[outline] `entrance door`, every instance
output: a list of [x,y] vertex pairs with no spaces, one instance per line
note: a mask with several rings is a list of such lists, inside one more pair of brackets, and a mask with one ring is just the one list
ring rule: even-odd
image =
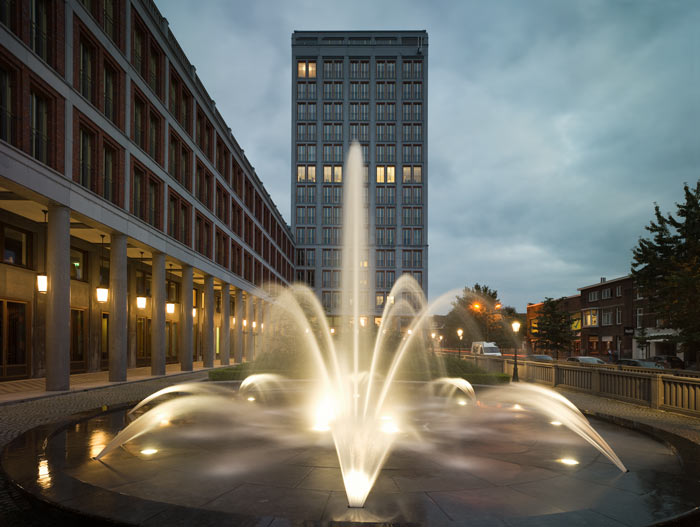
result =
[[70,318],[70,373],[80,373],[86,371],[86,348],[85,344],[86,338],[85,311],[78,309],[71,309]]
[[0,301],[0,380],[24,378],[29,376],[29,320],[28,307],[26,303],[3,300]]
[[166,363],[176,363],[178,360],[178,322],[166,321]]
[[147,366],[151,364],[151,318],[139,317],[137,319],[137,338],[136,361],[136,366]]

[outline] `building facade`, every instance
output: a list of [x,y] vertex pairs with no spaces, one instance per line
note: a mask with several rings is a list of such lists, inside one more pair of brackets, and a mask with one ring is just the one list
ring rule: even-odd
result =
[[635,289],[633,279],[629,276],[607,280],[602,277],[599,283],[579,288],[581,299],[581,350],[583,354],[599,356],[604,359],[632,358],[633,352],[635,318],[634,307]]
[[218,356],[222,363],[251,358],[263,332],[267,283],[287,283],[293,279],[293,238],[290,230],[152,0],[18,0],[0,3],[0,283],[0,380],[46,376],[47,389],[67,389],[71,372],[109,370],[110,380],[125,380],[127,367],[150,364],[154,374],[164,373],[166,362],[179,362],[184,370],[192,369],[193,360],[210,367]]
[[362,278],[362,313],[378,322],[395,281],[402,273],[410,273],[427,293],[428,283],[428,194],[428,34],[424,31],[385,31],[321,32],[295,31],[292,36],[291,196],[292,228],[296,240],[295,280],[306,283],[314,289],[331,321],[339,314],[341,298],[343,164],[350,145],[355,140],[361,145],[365,166],[365,204],[368,243],[367,272]]
[[[612,358],[624,358],[647,359],[660,355],[678,355],[683,358],[680,345],[672,341],[678,334],[677,330],[664,327],[665,323],[652,312],[646,299],[640,297],[631,275],[608,280],[602,277],[600,282],[579,288],[579,294],[564,298],[562,309],[569,313],[572,323],[573,340],[571,355],[577,354],[598,356],[606,360]],[[533,352],[539,349],[545,351],[538,343],[537,319],[542,303],[527,305],[528,341]]]

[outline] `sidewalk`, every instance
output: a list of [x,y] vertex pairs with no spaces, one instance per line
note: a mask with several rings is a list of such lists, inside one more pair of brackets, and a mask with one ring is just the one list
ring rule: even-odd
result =
[[[41,398],[51,397],[98,388],[102,388],[135,382],[145,381],[160,378],[164,376],[152,376],[150,366],[131,368],[127,370],[127,380],[122,382],[110,382],[108,376],[110,372],[104,371],[75,374],[70,375],[70,389],[66,391],[58,391],[46,392],[45,387],[45,378],[24,379],[13,381],[0,382],[0,408],[7,403],[14,403]],[[192,372],[181,371],[179,363],[166,364],[166,377],[191,374]],[[203,362],[193,362],[193,372],[204,371],[211,368],[204,368]],[[214,368],[222,366],[217,359],[214,363]]]
[[0,383],[0,448],[16,436],[29,429],[39,425],[54,422],[78,412],[113,406],[138,401],[158,390],[170,385],[207,379],[209,370],[220,367],[220,362],[216,360],[214,368],[204,368],[201,362],[195,363],[193,372],[182,372],[178,363],[168,365],[164,376],[150,376],[150,367],[128,369],[126,382],[108,382],[108,371],[71,375],[71,389],[67,391],[51,392],[44,391],[44,379],[29,379]]
[[574,403],[582,412],[603,417],[612,417],[640,424],[644,428],[655,429],[678,436],[700,446],[700,418],[633,404],[557,387],[556,390]]

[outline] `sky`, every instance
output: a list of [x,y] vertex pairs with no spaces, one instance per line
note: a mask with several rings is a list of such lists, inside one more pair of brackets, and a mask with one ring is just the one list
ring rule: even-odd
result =
[[157,5],[216,105],[286,221],[291,224],[291,37],[293,30],[427,30],[429,35],[428,104],[428,187],[429,299],[478,282],[497,290],[502,302],[524,312],[527,303],[576,294],[579,287],[629,274],[633,248],[652,218],[654,203],[669,213],[683,197],[683,183],[695,184],[700,178],[700,4],[693,0],[574,0],[424,1],[406,0],[302,1],[157,0]]

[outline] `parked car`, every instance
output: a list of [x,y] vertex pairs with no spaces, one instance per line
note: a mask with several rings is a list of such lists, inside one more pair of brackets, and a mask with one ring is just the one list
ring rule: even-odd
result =
[[656,356],[650,359],[663,367],[675,369],[685,369],[685,364],[683,360],[678,357],[674,355],[662,355],[660,356]]
[[495,342],[477,341],[472,342],[471,349],[471,353],[475,355],[494,356],[500,357],[502,355],[499,348]]
[[656,362],[652,361],[646,361],[638,359],[618,359],[615,364],[630,366],[646,368],[660,369],[663,367]]
[[534,355],[530,355],[526,356],[525,360],[527,360],[537,362],[553,362],[553,357],[549,355],[543,354],[532,354]]
[[574,356],[566,358],[568,362],[574,362],[584,364],[606,364],[604,361],[597,357],[587,356]]

